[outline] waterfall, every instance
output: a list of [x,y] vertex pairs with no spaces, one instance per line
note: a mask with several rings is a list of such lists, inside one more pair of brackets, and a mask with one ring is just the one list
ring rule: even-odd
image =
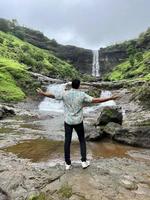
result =
[[92,70],[92,76],[99,77],[100,76],[100,72],[98,71],[100,71],[99,58],[99,51],[97,50],[93,50],[93,57]]

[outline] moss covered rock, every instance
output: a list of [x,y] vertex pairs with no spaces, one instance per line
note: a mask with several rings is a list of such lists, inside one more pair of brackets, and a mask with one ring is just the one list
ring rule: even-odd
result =
[[104,107],[100,114],[100,116],[98,117],[96,125],[102,126],[100,125],[106,125],[110,122],[114,122],[120,124],[122,124],[123,117],[122,113],[121,108],[117,107]]
[[145,107],[145,106],[149,108],[150,108],[150,82],[146,82],[148,83],[143,84],[143,86],[135,88],[134,89],[134,93],[132,97],[132,99],[137,100],[139,100],[141,104]]

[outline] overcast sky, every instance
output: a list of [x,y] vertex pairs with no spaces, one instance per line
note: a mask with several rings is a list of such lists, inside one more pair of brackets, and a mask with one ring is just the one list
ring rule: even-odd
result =
[[139,33],[145,31],[150,25],[150,0],[0,0],[0,17],[10,19],[14,18],[18,20],[20,24],[31,28],[40,30],[47,36],[52,39],[53,37],[60,43],[65,44],[69,44],[83,47],[93,49],[97,49],[101,47],[136,37],[137,37]]

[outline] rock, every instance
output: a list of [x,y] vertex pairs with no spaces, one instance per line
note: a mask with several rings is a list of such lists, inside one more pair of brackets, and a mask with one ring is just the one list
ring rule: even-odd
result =
[[10,200],[10,198],[6,192],[1,188],[0,189],[0,200]]
[[0,105],[0,119],[4,118],[5,117],[15,115],[15,111],[14,108],[8,106]]
[[146,148],[150,148],[150,126],[136,126],[134,127],[124,128],[116,130],[116,134],[113,137],[114,140],[122,143],[128,144],[134,146],[142,147]]
[[90,125],[86,124],[85,127],[85,137],[87,141],[96,141],[100,140],[103,136],[103,132],[100,128],[93,125]]
[[109,122],[104,128],[103,130],[106,134],[110,135],[113,139],[113,137],[116,133],[116,131],[121,129],[123,127],[121,125],[113,122]]
[[43,84],[46,85],[44,84],[48,85],[46,84],[57,83],[62,83],[63,81],[59,79],[51,78],[47,76],[37,73],[32,72],[28,72],[32,75],[31,76],[37,79]]
[[129,190],[136,190],[138,187],[134,182],[126,179],[124,179],[120,181],[121,185],[125,188]]
[[79,196],[73,195],[68,199],[71,200],[80,200],[81,198]]
[[100,116],[98,117],[96,125],[100,126],[102,125],[106,125],[110,122],[114,122],[120,124],[122,124],[123,117],[122,112],[120,107],[104,107],[100,114]]
[[122,61],[127,58],[127,56],[126,49],[124,47],[120,48],[117,47],[117,45],[113,45],[111,49],[109,48],[101,48],[99,54],[100,54],[99,58],[100,66],[103,66],[101,70],[102,72],[102,74],[108,73],[109,72],[117,65]]
[[15,113],[14,109],[10,107],[6,106],[3,107],[5,113],[9,115],[10,113],[10,115],[14,115]]
[[148,82],[139,87],[137,87],[133,90],[135,90],[133,95],[132,97],[132,101],[133,99],[135,100],[139,100],[142,106],[145,107],[150,108],[150,83]]
[[2,119],[4,114],[3,110],[1,108],[0,110],[0,119]]

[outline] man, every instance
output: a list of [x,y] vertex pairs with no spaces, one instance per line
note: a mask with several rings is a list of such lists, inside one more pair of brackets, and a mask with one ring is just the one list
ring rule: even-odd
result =
[[70,152],[70,148],[71,142],[73,129],[75,129],[76,133],[77,133],[80,144],[81,160],[82,167],[83,169],[87,168],[90,164],[86,157],[86,145],[84,133],[83,116],[83,107],[85,103],[100,103],[105,102],[110,100],[114,100],[118,98],[117,96],[113,96],[108,98],[94,98],[79,90],[80,84],[80,80],[76,79],[72,81],[72,89],[69,90],[64,92],[60,97],[58,94],[58,96],[48,92],[44,92],[40,89],[37,89],[37,92],[41,95],[51,98],[55,98],[59,100],[63,100],[64,104],[64,118],[65,138],[64,148],[65,160],[65,164],[66,170],[72,169],[71,168]]

